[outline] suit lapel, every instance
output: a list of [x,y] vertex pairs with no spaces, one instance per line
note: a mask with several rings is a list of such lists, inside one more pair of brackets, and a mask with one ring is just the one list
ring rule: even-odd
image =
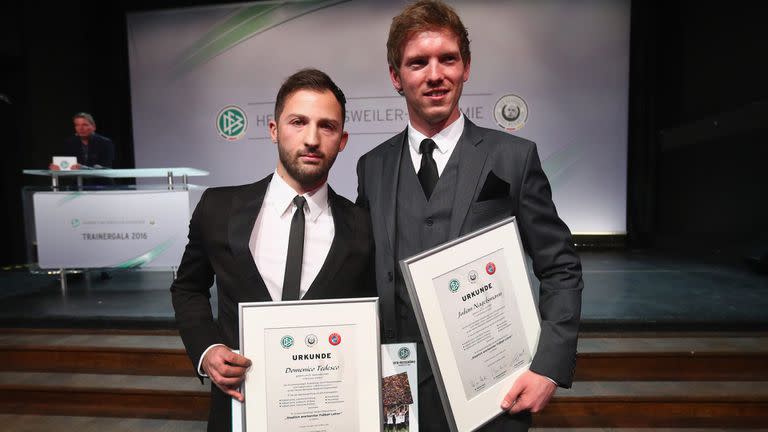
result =
[[330,284],[332,276],[336,275],[342,265],[345,261],[348,254],[350,242],[354,242],[354,236],[347,215],[339,203],[340,197],[329,187],[328,189],[331,212],[334,225],[334,235],[329,252],[320,270],[303,298],[309,299],[313,298],[328,297],[328,294],[324,294],[325,290],[334,288]]
[[465,118],[465,128],[459,141],[460,151],[457,185],[449,230],[450,238],[458,237],[481,178],[487,156],[487,152],[479,146],[483,138],[478,127]]
[[232,209],[228,227],[228,243],[239,271],[248,281],[250,286],[246,288],[254,287],[264,290],[269,295],[265,284],[259,272],[249,247],[250,237],[264,199],[267,188],[271,180],[272,174],[252,185],[243,193],[237,195],[233,198]]
[[389,241],[390,250],[394,251],[395,240],[396,202],[401,158],[405,140],[407,140],[407,127],[403,132],[390,139],[390,147],[384,155],[383,159],[381,177],[382,188],[381,201],[378,208],[384,209],[384,223]]

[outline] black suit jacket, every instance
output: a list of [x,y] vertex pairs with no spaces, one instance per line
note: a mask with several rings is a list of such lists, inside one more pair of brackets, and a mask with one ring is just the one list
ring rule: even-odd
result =
[[[256,183],[241,186],[214,188],[206,190],[195,210],[190,223],[189,238],[176,278],[171,287],[172,300],[181,337],[195,369],[203,352],[212,344],[223,344],[236,350],[239,345],[238,322],[238,302],[272,301],[270,295],[251,254],[248,243],[272,175]],[[303,299],[376,297],[372,266],[373,242],[369,219],[366,210],[356,207],[348,200],[329,189],[329,199],[335,230],[334,238],[325,262]],[[212,399],[208,430],[231,431],[230,398],[212,384]],[[218,297],[218,322],[214,321],[210,301],[210,289],[215,275]]]
[[54,156],[73,156],[78,158],[78,164],[85,165],[91,167],[95,165],[111,168],[113,165],[115,151],[113,142],[108,138],[98,134],[94,133],[89,140],[87,160],[84,160],[81,139],[77,136],[71,136],[65,139],[61,154],[57,154]]
[[[455,151],[460,151],[459,170],[449,232],[451,240],[510,216],[516,216],[525,249],[532,259],[534,272],[541,283],[539,305],[541,320],[541,334],[531,370],[554,380],[561,386],[570,387],[574,372],[578,327],[580,318],[582,282],[580,261],[574,250],[569,229],[558,216],[551,198],[551,187],[541,167],[535,143],[500,131],[478,127],[465,118],[465,128]],[[380,300],[383,341],[390,342],[397,341],[396,325],[395,306],[395,273],[396,207],[400,157],[407,140],[407,129],[361,157],[358,163],[358,204],[370,208],[376,248],[376,279]]]

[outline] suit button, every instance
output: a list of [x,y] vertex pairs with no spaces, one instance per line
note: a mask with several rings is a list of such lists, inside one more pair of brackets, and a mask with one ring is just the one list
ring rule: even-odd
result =
[[426,218],[425,222],[427,226],[432,226],[434,222],[433,223],[433,219],[428,217],[429,218]]
[[391,282],[393,281],[393,274],[392,272],[388,272],[387,275],[388,281]]

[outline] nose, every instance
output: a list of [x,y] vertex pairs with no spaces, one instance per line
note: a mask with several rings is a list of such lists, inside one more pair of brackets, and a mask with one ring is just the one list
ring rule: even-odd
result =
[[319,128],[317,124],[312,123],[308,125],[306,129],[305,142],[305,146],[311,147],[315,147],[319,146],[320,139],[319,136]]
[[436,61],[431,61],[427,67],[427,78],[428,82],[437,83],[443,80],[443,72],[440,64]]

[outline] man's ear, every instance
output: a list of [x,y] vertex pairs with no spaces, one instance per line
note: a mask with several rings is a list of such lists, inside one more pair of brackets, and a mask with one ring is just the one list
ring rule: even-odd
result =
[[390,65],[389,68],[390,79],[391,79],[393,86],[398,93],[402,93],[402,88],[401,81],[399,76],[399,72],[397,71]]
[[343,131],[339,146],[338,152],[342,152],[346,146],[349,136],[347,131]]
[[470,76],[470,71],[471,61],[469,61],[465,63],[465,69],[463,75],[463,80],[464,82],[468,81],[468,80]]
[[270,120],[268,124],[269,132],[273,143],[277,143],[278,135],[277,124],[275,120]]

